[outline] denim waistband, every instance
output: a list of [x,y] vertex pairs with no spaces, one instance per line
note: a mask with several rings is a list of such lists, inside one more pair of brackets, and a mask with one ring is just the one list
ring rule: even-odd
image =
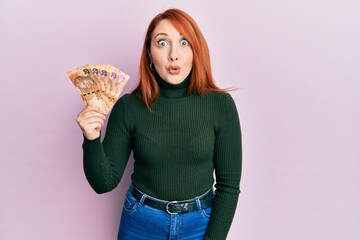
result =
[[208,191],[201,195],[191,199],[178,201],[168,201],[155,198],[148,195],[142,192],[132,185],[130,185],[129,192],[142,204],[147,205],[154,208],[162,210],[170,214],[174,214],[185,213],[197,210],[205,209],[212,206],[212,202],[214,194],[211,188]]

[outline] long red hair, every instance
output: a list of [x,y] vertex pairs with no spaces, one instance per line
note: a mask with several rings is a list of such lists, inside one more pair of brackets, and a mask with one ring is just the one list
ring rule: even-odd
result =
[[190,44],[193,52],[193,61],[192,74],[189,85],[188,90],[189,93],[197,92],[198,94],[202,96],[211,91],[225,91],[216,86],[212,74],[209,49],[205,39],[200,29],[197,24],[193,19],[193,18],[183,11],[178,9],[169,9],[164,12],[157,15],[150,23],[147,30],[140,60],[140,81],[136,88],[133,91],[133,93],[138,93],[146,106],[150,109],[150,105],[159,97],[159,88],[155,79],[154,73],[150,68],[151,60],[149,54],[152,34],[157,25],[161,20],[166,19],[170,21],[174,26],[184,37]]

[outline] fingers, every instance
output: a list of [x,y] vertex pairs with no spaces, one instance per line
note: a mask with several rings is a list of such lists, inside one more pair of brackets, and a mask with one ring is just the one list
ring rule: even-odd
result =
[[97,112],[90,111],[88,112],[87,112],[83,114],[78,117],[78,123],[82,122],[83,121],[90,122],[99,121],[103,121],[107,118],[104,115]]
[[104,124],[104,119],[97,117],[91,117],[86,119],[85,119],[79,122],[79,126],[86,132],[91,132],[96,129],[100,129]]
[[98,138],[100,135],[100,131],[103,126],[104,126],[105,122],[106,116],[100,112],[100,108],[96,106],[87,106],[80,112],[76,120],[82,131],[84,136],[88,139],[91,140]]
[[98,122],[102,124],[100,125],[104,125],[104,121],[106,118],[106,116],[102,113],[101,112],[99,107],[95,106],[87,106],[79,113],[76,120],[78,124],[82,127],[81,124],[87,124],[95,122]]
[[85,107],[78,115],[79,116],[92,111],[94,112],[101,113],[101,111],[100,107],[93,105],[89,105]]
[[81,129],[83,133],[83,134],[87,139],[92,140],[96,139],[96,138],[100,137],[100,131],[103,124],[102,124],[98,122],[95,122],[91,123],[87,123],[89,124],[81,123]]

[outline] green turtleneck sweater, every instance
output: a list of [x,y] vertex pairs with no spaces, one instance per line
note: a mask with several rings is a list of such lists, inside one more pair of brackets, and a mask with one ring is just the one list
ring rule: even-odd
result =
[[151,196],[166,200],[180,200],[189,199],[202,194],[212,187],[214,182],[213,173],[215,169],[216,183],[216,193],[206,239],[219,240],[226,239],[235,211],[238,199],[242,160],[241,130],[235,103],[229,94],[220,92],[211,92],[202,97],[197,94],[188,94],[189,77],[177,85],[170,85],[157,76],[157,81],[160,88],[160,97],[151,106],[151,113],[135,94],[126,94],[117,101],[110,115],[104,140],[100,142],[100,137],[94,140],[84,139],[83,147],[84,165],[85,174],[92,188],[98,193],[110,192],[118,185],[128,161],[130,153],[133,150],[134,164],[134,172],[131,177],[135,187]]

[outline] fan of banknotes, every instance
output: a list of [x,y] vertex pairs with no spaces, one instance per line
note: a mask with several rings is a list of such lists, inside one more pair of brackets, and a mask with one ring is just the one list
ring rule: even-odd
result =
[[93,65],[88,65],[88,64],[67,72],[67,74],[70,79],[81,96],[83,100],[87,106],[92,105],[98,106],[103,114],[108,114],[111,109],[120,95],[130,77],[130,76],[114,67],[110,65],[97,64]]

